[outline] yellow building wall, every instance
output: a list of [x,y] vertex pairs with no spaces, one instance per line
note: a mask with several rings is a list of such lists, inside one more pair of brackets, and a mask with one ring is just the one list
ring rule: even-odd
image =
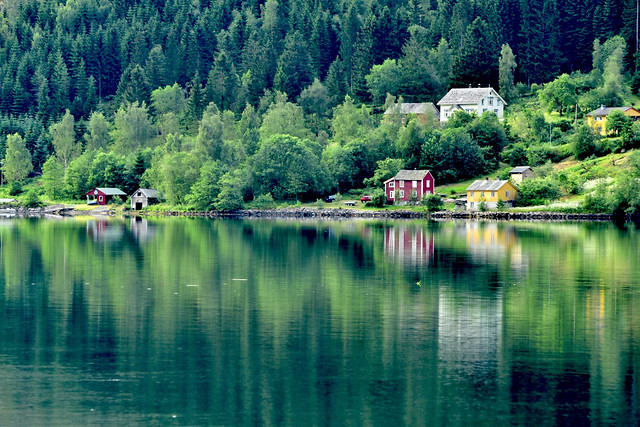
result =
[[[512,201],[517,199],[517,190],[510,182],[506,182],[502,187],[495,191],[493,197],[491,191],[473,191],[473,195],[471,195],[472,191],[467,191],[467,202],[479,202],[483,201],[488,202],[497,202],[501,200],[505,202],[508,201]],[[507,197],[507,190],[509,195]]]
[[603,136],[606,136],[606,117],[599,117],[603,120],[595,120],[594,117],[588,116],[587,119],[587,125],[592,128],[594,132],[599,134]]

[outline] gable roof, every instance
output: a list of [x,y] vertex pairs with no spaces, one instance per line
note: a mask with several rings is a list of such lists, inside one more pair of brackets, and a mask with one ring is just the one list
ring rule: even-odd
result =
[[152,189],[146,189],[140,188],[132,193],[132,195],[134,195],[139,192],[141,192],[145,197],[150,198],[159,198],[159,194],[158,190]]
[[507,104],[501,96],[491,87],[486,87],[484,88],[459,88],[451,89],[437,104],[438,106],[445,105],[468,104],[478,104],[480,100],[488,96],[497,96],[506,106]]
[[403,103],[399,104],[395,104],[386,110],[383,114],[426,114],[429,112],[433,112],[437,116],[439,115],[439,111],[436,106],[432,103]]
[[640,115],[640,111],[639,111],[634,108],[630,106],[624,107],[609,107],[601,106],[601,107],[587,114],[587,116],[596,117],[603,117],[607,116],[613,112],[614,111],[618,110],[623,112],[623,113],[627,111],[632,109],[635,110]]
[[466,191],[498,191],[501,187],[509,182],[508,180],[477,180],[466,189]]
[[126,196],[126,193],[125,193],[121,190],[117,188],[96,188],[96,189],[104,194],[109,196],[118,195],[122,195]]
[[518,173],[522,173],[528,170],[532,170],[532,168],[528,166],[517,166],[519,167],[514,167],[510,172],[510,174]]
[[427,170],[400,170],[391,180],[398,180],[415,181],[422,180],[430,172]]

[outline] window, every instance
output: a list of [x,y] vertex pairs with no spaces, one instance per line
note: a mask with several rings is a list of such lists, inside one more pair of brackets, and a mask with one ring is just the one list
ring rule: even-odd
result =
[[495,191],[491,191],[491,197],[494,198],[495,196]]
[[399,198],[404,198],[404,190],[399,190]]
[[103,197],[101,194],[98,198],[99,202],[102,202],[103,201]]
[[481,196],[479,197],[484,198],[485,196],[484,191],[481,191]]
[[470,208],[474,208],[474,202],[470,202]]
[[509,190],[506,190],[505,194],[505,198],[506,196],[508,199],[509,195]]
[[417,192],[416,190],[412,190],[411,193],[411,197],[413,198],[417,198]]
[[493,105],[493,97],[489,97],[489,105]]
[[390,199],[394,199],[395,197],[395,191],[390,191],[389,193],[389,197]]
[[470,191],[470,197],[474,197],[474,191]]
[[485,103],[484,97],[481,101],[481,105],[484,105]]
[[390,181],[389,183],[389,187],[392,188],[396,187],[395,186],[395,181]]
[[399,187],[404,187],[404,181],[400,180],[399,183]]
[[412,186],[413,188],[417,188],[417,183],[419,182],[415,181],[412,181]]
[[487,111],[487,109],[485,108],[483,108],[483,113]]
[[498,109],[494,109],[494,113],[498,114]]
[[428,179],[425,183],[425,188],[430,188],[430,182]]
[[498,105],[499,107],[500,103],[500,99],[497,99],[496,101],[496,105]]

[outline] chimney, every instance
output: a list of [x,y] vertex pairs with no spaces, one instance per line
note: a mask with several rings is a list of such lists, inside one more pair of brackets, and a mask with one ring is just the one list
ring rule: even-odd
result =
[[606,106],[605,105],[601,105],[600,109],[601,107],[601,111],[602,110],[606,109]]

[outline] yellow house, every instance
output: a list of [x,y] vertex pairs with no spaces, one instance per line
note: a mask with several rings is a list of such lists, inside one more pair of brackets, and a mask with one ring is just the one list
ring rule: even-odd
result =
[[616,110],[622,111],[627,116],[628,116],[635,121],[640,118],[640,111],[632,107],[607,107],[603,105],[599,108],[587,114],[587,125],[593,129],[597,133],[603,136],[607,136],[606,124],[607,116]]
[[487,209],[496,209],[499,201],[503,201],[506,207],[513,207],[514,202],[517,198],[517,190],[509,180],[477,180],[466,189],[467,195],[467,210],[479,210],[482,202],[484,202]]

